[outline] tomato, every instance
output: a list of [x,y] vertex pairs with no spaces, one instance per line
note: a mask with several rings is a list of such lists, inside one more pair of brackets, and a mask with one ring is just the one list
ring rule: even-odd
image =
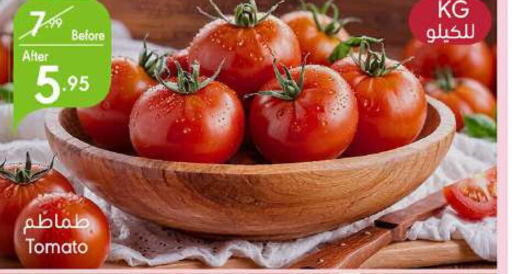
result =
[[418,136],[423,128],[427,113],[427,104],[424,90],[419,80],[409,71],[395,61],[385,59],[385,54],[372,51],[367,51],[362,48],[358,58],[347,57],[338,61],[332,66],[351,86],[357,99],[360,117],[356,137],[346,153],[350,155],[362,155],[386,151],[406,145],[414,141]]
[[177,61],[180,65],[180,66],[186,70],[190,70],[189,51],[187,47],[186,49],[180,50],[169,56],[165,58],[166,66],[166,70],[162,72],[162,77],[163,79],[167,79],[176,75],[177,72],[175,62]]
[[485,177],[487,181],[488,185],[487,187],[490,195],[494,198],[497,199],[497,168],[495,167],[490,169],[485,172]]
[[110,232],[108,220],[100,209],[89,199],[69,193],[54,193],[40,196],[24,208],[16,222],[14,239],[16,252],[23,266],[27,268],[99,268],[107,258],[110,248]]
[[434,44],[425,44],[415,39],[409,42],[404,51],[405,57],[415,56],[414,60],[407,65],[413,72],[430,79],[434,78],[436,69],[447,67],[451,68],[455,77],[462,78],[471,78],[479,81],[486,86],[491,88],[495,72],[493,65],[492,55],[491,50],[485,42],[480,42],[470,45]]
[[249,119],[250,131],[253,142],[264,157],[274,163],[280,163],[301,162],[334,159],[340,156],[351,143],[357,128],[358,114],[356,100],[349,85],[334,71],[327,67],[316,65],[308,65],[302,68],[285,69],[288,75],[284,81],[277,67],[275,68],[276,78],[261,87],[262,92],[258,93],[253,100],[250,107]]
[[189,55],[190,61],[197,61],[201,64],[204,74],[208,76],[213,74],[221,62],[225,61],[223,68],[218,80],[235,90],[241,98],[245,94],[257,91],[260,86],[273,77],[272,54],[283,64],[291,67],[299,65],[301,61],[301,55],[299,43],[295,34],[285,23],[270,14],[274,7],[265,15],[258,13],[256,5],[252,2],[237,5],[234,18],[219,14],[222,19],[214,20],[201,29],[190,44]]
[[[352,21],[356,21],[356,18],[346,18],[339,21],[338,7],[329,0],[322,9],[318,9],[315,5],[309,4],[305,7],[310,11],[297,11],[286,14],[280,18],[289,25],[296,35],[298,39],[304,60],[311,64],[331,65],[329,58],[341,41],[347,40],[350,36],[348,32],[342,27],[346,24]],[[329,8],[332,8],[334,13],[333,18],[326,15]]]
[[85,133],[93,140],[95,144],[103,148],[118,151],[127,151],[131,149],[129,130],[128,126],[129,122],[129,117],[136,100],[148,89],[156,85],[157,81],[150,76],[150,68],[143,66],[152,61],[142,57],[139,64],[127,58],[116,58],[112,60],[111,71],[111,85],[110,90],[107,96],[102,102],[95,106],[87,108],[81,108],[77,109],[78,118]]
[[497,96],[498,92],[497,93],[498,81],[498,66],[497,53],[498,49],[497,48],[497,44],[494,44],[492,47],[492,52],[493,66],[494,72],[493,74],[494,76],[491,87],[490,87],[492,92]]
[[130,130],[132,142],[136,151],[140,156],[171,161],[210,163],[224,163],[236,153],[242,141],[244,133],[244,113],[242,105],[235,92],[227,86],[214,80],[216,75],[208,79],[199,75],[199,67],[196,63],[192,65],[192,73],[186,72],[184,72],[178,64],[178,77],[173,78],[150,90],[139,99],[134,106],[130,121]]
[[497,212],[496,175],[496,168],[492,168],[484,173],[478,174],[470,178],[462,180],[455,184],[445,187],[444,192],[445,198],[453,209],[462,217],[467,219],[478,220],[491,216],[496,216]]
[[12,53],[9,49],[6,44],[1,41],[0,42],[0,85],[3,84],[7,83],[12,81]]
[[29,154],[27,152],[27,159],[25,164],[16,164],[0,165],[0,255],[15,256],[13,239],[15,222],[22,209],[35,198],[40,194],[58,192],[74,192],[73,187],[65,177],[55,170],[52,169],[52,164],[47,168],[40,165],[32,165]]
[[425,86],[425,90],[428,94],[448,105],[455,115],[457,126],[457,130],[461,130],[464,126],[463,116],[474,113],[480,113],[485,114],[491,117],[494,117],[496,112],[496,101],[492,93],[483,85],[479,82],[470,78],[453,78],[450,70],[449,69],[442,72],[440,69],[438,79],[433,81],[428,82]]

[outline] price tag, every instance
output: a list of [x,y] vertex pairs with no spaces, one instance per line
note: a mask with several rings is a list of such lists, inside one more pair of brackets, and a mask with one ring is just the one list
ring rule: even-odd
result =
[[105,8],[95,0],[28,0],[18,11],[14,20],[14,121],[15,127],[29,113],[39,109],[51,107],[88,107],[98,103],[107,95],[110,84],[111,48],[111,24],[109,15]]
[[490,31],[492,24],[492,17],[490,12],[484,1],[476,0],[420,0],[415,4],[410,13],[409,18],[409,22],[410,30],[417,39],[425,43],[436,44],[472,44],[484,40]]

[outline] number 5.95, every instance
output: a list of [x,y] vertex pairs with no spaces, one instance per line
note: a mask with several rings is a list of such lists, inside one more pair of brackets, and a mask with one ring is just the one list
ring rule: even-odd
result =
[[[52,91],[51,95],[47,97],[41,93],[37,93],[35,97],[37,101],[41,103],[46,105],[55,103],[59,99],[61,92],[61,87],[56,79],[47,75],[47,74],[52,73],[57,73],[59,70],[59,66],[41,66],[40,69],[37,81],[37,86],[45,86],[47,85],[51,87]],[[89,80],[88,76],[80,76],[72,75],[67,78],[67,86],[62,89],[62,91],[74,91],[76,88],[80,91],[88,91],[90,87]]]

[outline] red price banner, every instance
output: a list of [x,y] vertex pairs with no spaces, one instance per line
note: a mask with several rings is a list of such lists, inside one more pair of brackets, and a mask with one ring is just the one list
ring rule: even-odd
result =
[[420,0],[413,8],[409,16],[409,25],[412,32],[416,38],[423,42],[433,44],[441,44],[445,43],[452,44],[472,44],[484,40],[491,28],[492,20],[491,14],[485,3],[479,0]]

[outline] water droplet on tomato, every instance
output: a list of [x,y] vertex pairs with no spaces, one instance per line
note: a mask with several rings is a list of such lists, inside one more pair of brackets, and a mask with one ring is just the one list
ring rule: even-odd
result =
[[111,108],[111,106],[110,102],[106,101],[103,101],[101,105],[103,109],[107,109],[107,110]]
[[285,111],[284,109],[280,109],[276,114],[276,118],[280,118],[284,116],[285,112]]

